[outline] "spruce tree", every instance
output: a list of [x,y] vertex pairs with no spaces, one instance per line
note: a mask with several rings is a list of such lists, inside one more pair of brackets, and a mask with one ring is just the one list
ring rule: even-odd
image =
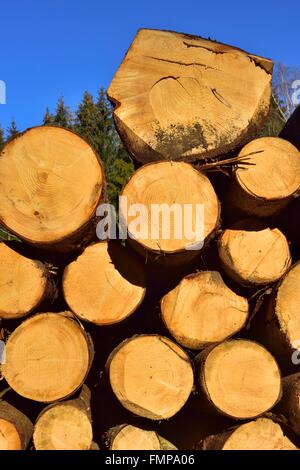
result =
[[69,128],[71,129],[73,127],[72,116],[71,112],[68,106],[65,105],[64,98],[60,97],[57,104],[55,114],[53,120],[53,125],[59,126],[60,127]]
[[4,136],[4,132],[2,127],[0,124],[0,151],[1,151],[4,145],[5,141]]
[[13,117],[10,125],[8,129],[7,130],[7,138],[10,139],[16,136],[19,132],[19,131],[16,124],[15,118]]
[[77,109],[75,119],[74,130],[80,135],[87,140],[99,155],[104,164],[107,181],[107,188],[108,198],[111,203],[117,205],[119,192],[133,171],[133,164],[131,159],[125,150],[115,129],[112,116],[112,107],[107,98],[104,90],[100,89],[96,102],[90,93],[85,92],[82,100]]
[[98,144],[98,132],[99,134],[98,123],[99,115],[96,104],[94,102],[93,97],[90,93],[86,91],[83,96],[83,98],[77,109],[75,119],[74,130],[84,138],[94,147],[96,151],[99,151]]
[[43,118],[43,125],[53,125],[54,121],[54,117],[50,112],[49,108],[47,106],[46,111]]
[[112,114],[112,106],[108,100],[105,92],[103,88],[101,88],[98,94],[98,98],[96,103],[99,114],[98,122],[99,134],[99,152],[102,157],[105,167],[107,182],[107,189],[109,201],[116,206],[118,205],[118,197],[122,188],[133,172],[134,168],[132,160],[123,145],[115,129]]

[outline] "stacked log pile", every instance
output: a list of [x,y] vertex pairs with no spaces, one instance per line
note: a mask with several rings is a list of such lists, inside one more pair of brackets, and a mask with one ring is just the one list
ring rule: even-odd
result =
[[[0,221],[20,242],[0,242],[0,338],[1,342],[0,423],[0,449],[81,450],[272,449],[296,450],[300,445],[300,251],[291,220],[298,215],[295,201],[300,189],[300,153],[286,126],[284,137],[257,137],[269,113],[273,62],[226,45],[193,36],[165,31],[139,30],[107,93],[115,106],[114,117],[117,130],[136,163],[136,171],[122,190],[119,208],[119,233],[128,234],[126,239],[97,239],[98,206],[106,201],[105,176],[100,156],[81,138],[69,130],[48,126],[29,129],[6,144],[0,157]],[[186,218],[177,217],[175,208],[189,206],[189,231]],[[169,210],[169,220],[151,209],[159,205]],[[136,219],[136,207],[143,207],[149,217]]]

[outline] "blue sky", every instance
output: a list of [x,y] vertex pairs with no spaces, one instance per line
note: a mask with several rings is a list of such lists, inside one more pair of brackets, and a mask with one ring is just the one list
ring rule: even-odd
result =
[[47,104],[52,110],[59,96],[64,95],[66,103],[73,107],[80,101],[83,91],[88,90],[94,94],[101,85],[107,87],[139,27],[146,27],[175,30],[214,38],[220,41],[238,46],[251,52],[284,62],[288,65],[300,66],[299,47],[299,30],[300,4],[299,0],[253,0],[249,1],[237,0],[180,0],[121,0],[0,0],[0,80],[6,81],[7,93],[7,105],[0,105],[0,122],[6,129],[13,115],[20,129],[40,124]]

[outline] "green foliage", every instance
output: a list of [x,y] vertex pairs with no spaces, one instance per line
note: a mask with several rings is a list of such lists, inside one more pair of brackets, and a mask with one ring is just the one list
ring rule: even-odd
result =
[[57,126],[71,129],[73,126],[72,118],[72,114],[69,107],[66,106],[63,97],[60,97],[57,103],[56,110],[54,115],[52,119],[51,115],[47,116],[47,109],[44,118],[45,120],[45,116],[48,120],[50,119],[51,124]]
[[10,125],[8,129],[7,130],[7,139],[9,139],[15,137],[19,132],[19,131],[16,124],[14,117],[13,117]]
[[2,127],[1,126],[0,124],[0,153],[3,147],[5,142],[4,137],[4,131]]
[[54,123],[54,118],[52,114],[51,114],[49,109],[47,106],[46,111],[43,118],[43,125],[53,125]]

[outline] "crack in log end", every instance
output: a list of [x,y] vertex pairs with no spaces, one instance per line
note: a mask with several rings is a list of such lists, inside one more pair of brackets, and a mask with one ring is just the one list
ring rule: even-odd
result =
[[272,75],[273,67],[273,62],[269,59],[260,58],[254,54],[249,53],[238,47],[233,47],[221,42],[214,40],[216,39],[198,37],[196,36],[190,36],[185,34],[181,34],[182,37],[187,38],[191,40],[198,40],[200,39],[214,44],[218,47],[223,47],[225,50],[216,50],[211,47],[202,45],[188,43],[187,41],[183,40],[183,44],[188,48],[197,48],[204,49],[217,55],[217,54],[221,55],[231,53],[242,53],[246,56],[258,67],[265,71],[268,75]]
[[218,92],[216,88],[211,88],[211,90],[214,96],[223,104],[229,108],[233,108],[232,107],[228,101]]
[[210,66],[204,63],[196,62],[192,62],[188,63],[179,61],[172,60],[160,58],[154,56],[150,56],[146,55],[147,56],[142,56],[142,57],[151,59],[163,62],[189,67],[190,66],[198,66],[203,67],[206,69],[210,69],[220,71],[222,70],[215,67]]
[[177,345],[174,342],[174,347],[173,344],[171,342],[167,341],[167,338],[160,336],[158,336],[159,341],[160,341],[166,346],[175,354],[182,360],[190,365],[191,365],[191,362],[188,355],[182,355],[181,356],[181,352],[184,354],[184,351],[177,351],[179,350],[175,349]]
[[202,127],[199,122],[194,124],[185,126],[181,124],[175,125],[171,125],[166,129],[158,128],[155,133],[156,142],[155,146],[155,150],[161,154],[168,155],[173,159],[179,159],[184,153],[200,146],[207,150],[208,144],[204,135]]
[[188,43],[185,41],[183,41],[183,44],[188,48],[197,48],[204,49],[212,53],[217,54],[224,54],[229,53],[226,51],[221,51],[213,50],[212,48],[201,45],[194,44]]

